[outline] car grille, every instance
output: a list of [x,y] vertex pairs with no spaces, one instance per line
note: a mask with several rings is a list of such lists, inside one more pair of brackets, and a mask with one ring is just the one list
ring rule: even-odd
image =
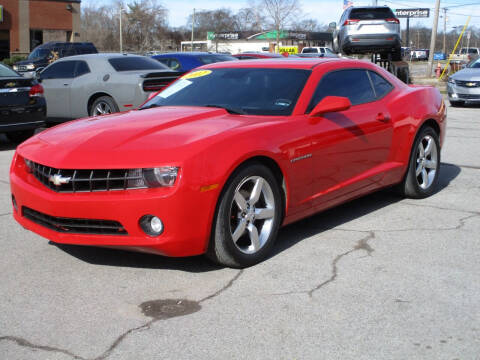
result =
[[57,192],[92,192],[146,188],[143,178],[141,169],[135,169],[87,170],[58,169],[31,162],[31,169],[34,176],[42,183],[49,188]]
[[480,81],[463,81],[455,80],[456,85],[463,87],[466,87],[471,88],[480,87]]
[[40,225],[58,232],[67,233],[106,235],[128,235],[128,233],[122,225],[118,221],[89,219],[67,218],[50,216],[24,206],[22,208],[22,215],[33,222]]
[[470,100],[480,99],[480,95],[468,94],[457,94],[459,98],[464,99],[472,99]]

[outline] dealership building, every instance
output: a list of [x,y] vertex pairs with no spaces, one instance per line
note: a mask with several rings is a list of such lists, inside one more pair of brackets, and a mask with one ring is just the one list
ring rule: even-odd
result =
[[13,55],[26,55],[36,46],[49,41],[80,41],[81,16],[80,11],[80,6],[81,0],[0,0],[0,58],[4,58]]

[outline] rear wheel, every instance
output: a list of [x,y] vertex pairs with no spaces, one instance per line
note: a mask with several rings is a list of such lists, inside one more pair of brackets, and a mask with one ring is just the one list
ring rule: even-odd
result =
[[411,198],[424,198],[430,196],[434,191],[438,183],[438,179],[440,164],[440,148],[438,135],[433,128],[427,126],[421,129],[416,138],[413,145],[410,157],[409,166],[405,177],[400,187],[400,189],[404,196]]
[[242,268],[253,265],[263,260],[269,253],[274,243],[281,221],[281,208],[282,204],[279,186],[271,171],[262,165],[258,164],[251,164],[236,171],[227,183],[218,205],[210,244],[206,255],[213,261],[229,267]]
[[7,137],[9,141],[15,144],[19,144],[26,140],[32,136],[34,135],[35,130],[33,129],[31,130],[15,131],[6,133],[6,137]]
[[89,110],[90,116],[96,116],[113,113],[120,111],[117,105],[113,99],[109,96],[102,96],[95,100]]

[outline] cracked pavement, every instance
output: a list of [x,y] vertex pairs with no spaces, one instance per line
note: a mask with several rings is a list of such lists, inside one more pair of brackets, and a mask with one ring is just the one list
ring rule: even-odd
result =
[[442,152],[441,189],[432,197],[422,200],[401,199],[387,191],[376,193],[285,227],[280,232],[273,256],[259,265],[241,271],[217,267],[200,257],[176,259],[97,248],[52,245],[46,240],[21,228],[11,217],[8,171],[14,148],[0,135],[0,271],[3,275],[0,285],[0,359],[68,359],[91,360],[114,359],[422,359],[479,359],[480,349],[480,245],[480,126],[478,122],[479,107],[455,108],[448,107],[449,120],[445,146]]

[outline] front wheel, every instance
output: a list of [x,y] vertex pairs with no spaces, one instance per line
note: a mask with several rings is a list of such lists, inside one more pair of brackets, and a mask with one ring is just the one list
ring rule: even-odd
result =
[[438,183],[439,170],[440,166],[440,148],[438,135],[434,129],[429,126],[422,128],[415,139],[412,149],[407,173],[400,187],[400,189],[404,196],[411,198],[424,198],[432,195]]
[[268,254],[274,243],[281,222],[282,208],[282,200],[278,183],[270,170],[262,165],[258,164],[251,164],[236,171],[228,181],[220,198],[208,251],[206,255],[212,260],[223,265],[236,268],[244,268],[255,264],[263,260]]

